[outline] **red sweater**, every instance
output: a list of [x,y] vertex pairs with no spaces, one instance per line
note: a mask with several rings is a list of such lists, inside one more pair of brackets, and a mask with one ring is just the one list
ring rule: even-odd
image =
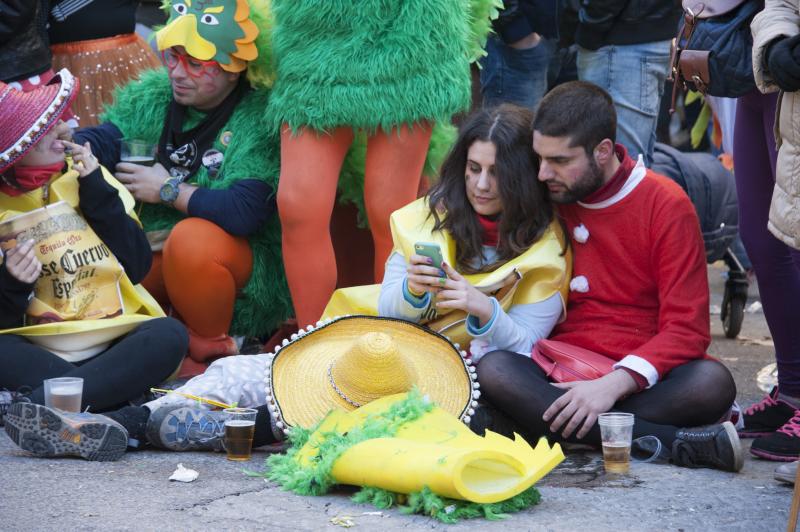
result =
[[[649,170],[639,182],[645,168],[638,166],[632,173],[624,187],[611,198],[599,203],[562,205],[558,207],[573,237],[574,267],[566,319],[555,328],[551,338],[592,350],[610,357],[647,378],[651,385],[675,367],[691,360],[704,358],[710,341],[709,298],[704,247],[698,219],[692,204],[682,189],[672,181]],[[575,228],[582,224],[589,233],[584,243],[575,238]]]

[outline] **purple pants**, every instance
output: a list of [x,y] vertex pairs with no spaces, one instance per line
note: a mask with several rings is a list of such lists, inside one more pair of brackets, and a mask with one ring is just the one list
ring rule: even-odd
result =
[[772,235],[767,228],[768,216],[775,179],[777,153],[773,131],[777,99],[777,93],[765,95],[754,91],[738,99],[736,112],[733,153],[739,208],[740,234],[755,272],[765,315],[775,346],[780,392],[793,397],[800,397],[800,285],[800,251],[794,250]]

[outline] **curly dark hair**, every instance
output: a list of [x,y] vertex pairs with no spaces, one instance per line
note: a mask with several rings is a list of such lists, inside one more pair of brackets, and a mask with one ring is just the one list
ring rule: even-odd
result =
[[[492,270],[521,254],[540,238],[554,218],[554,208],[550,202],[547,187],[537,179],[539,167],[538,158],[532,150],[532,129],[533,113],[525,108],[510,104],[504,104],[497,107],[479,110],[468,117],[461,129],[458,137],[442,166],[439,180],[427,194],[430,213],[435,222],[434,230],[444,230],[451,234],[456,243],[457,270],[467,273]],[[468,149],[476,141],[487,141],[493,143],[496,149],[495,172],[502,210],[499,220],[499,238],[497,250],[498,260],[477,270],[470,265],[482,257],[483,230],[467,196],[465,182]]]

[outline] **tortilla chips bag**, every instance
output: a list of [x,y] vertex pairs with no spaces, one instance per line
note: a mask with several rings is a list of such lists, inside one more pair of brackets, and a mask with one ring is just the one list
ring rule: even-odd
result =
[[34,287],[34,295],[26,312],[26,325],[65,321],[100,319],[121,315],[124,309],[119,283],[124,271],[121,265],[111,251],[100,239],[86,221],[64,200],[54,204],[30,211],[0,223],[0,247],[4,252],[27,240],[34,239],[36,255],[43,265],[41,274]]

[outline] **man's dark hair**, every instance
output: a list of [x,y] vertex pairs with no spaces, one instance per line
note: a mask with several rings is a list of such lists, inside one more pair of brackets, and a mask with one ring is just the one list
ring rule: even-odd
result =
[[533,129],[543,135],[550,137],[567,137],[571,138],[570,147],[580,146],[590,155],[596,146],[606,138],[615,141],[616,133],[616,114],[611,97],[601,88],[589,82],[573,81],[555,87],[539,103],[533,123]]
[[[459,136],[442,166],[438,183],[432,187],[428,195],[430,213],[435,223],[434,229],[448,231],[455,241],[457,269],[462,272],[490,271],[523,253],[543,235],[554,217],[554,209],[549,200],[546,186],[537,179],[538,160],[531,148],[532,144],[531,111],[509,103],[498,107],[481,109],[472,114],[461,128]],[[483,229],[467,197],[465,179],[469,148],[476,141],[492,142],[496,148],[495,171],[498,191],[503,209],[499,224],[498,261],[477,270],[471,264],[483,255],[482,246]]]

